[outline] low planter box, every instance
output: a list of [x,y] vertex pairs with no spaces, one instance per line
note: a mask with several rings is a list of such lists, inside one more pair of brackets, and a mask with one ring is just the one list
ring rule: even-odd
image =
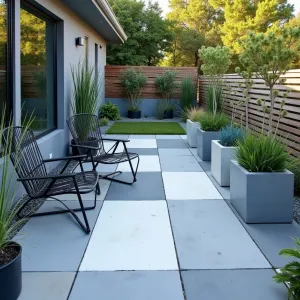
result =
[[202,161],[210,161],[211,159],[211,144],[212,140],[217,140],[218,138],[219,132],[217,131],[204,131],[200,128],[198,128],[197,131],[197,153],[199,157],[200,157]]
[[129,109],[128,114],[128,118],[133,119],[140,119],[141,117],[141,111],[130,111]]
[[221,145],[218,140],[214,140],[212,141],[211,150],[211,171],[212,175],[216,180],[220,186],[230,186],[230,163],[235,157],[237,147],[226,147]]
[[197,129],[200,128],[200,123],[198,122],[194,122],[188,119],[186,123],[186,124],[187,142],[191,148],[196,148],[197,146]]
[[232,204],[246,223],[291,223],[293,219],[293,204],[294,182],[294,174],[289,171],[268,173],[249,172],[235,161],[231,161],[230,168],[230,198]]

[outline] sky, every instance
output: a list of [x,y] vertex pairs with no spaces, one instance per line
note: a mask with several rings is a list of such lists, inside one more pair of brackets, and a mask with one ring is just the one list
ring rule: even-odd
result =
[[[166,15],[166,13],[167,13],[169,9],[168,8],[168,0],[157,0],[162,8],[164,12],[164,15]],[[289,0],[289,3],[294,4],[295,10],[296,13],[300,12],[300,0]]]

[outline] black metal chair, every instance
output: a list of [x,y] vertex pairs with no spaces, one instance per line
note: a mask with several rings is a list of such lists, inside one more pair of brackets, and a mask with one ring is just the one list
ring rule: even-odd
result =
[[[128,162],[132,173],[133,179],[131,182],[120,180],[114,177],[122,173],[120,170],[103,176],[98,176],[101,178],[130,185],[137,181],[136,176],[139,164],[139,155],[136,153],[129,153],[125,144],[130,141],[127,139],[117,139],[103,138],[101,133],[99,121],[98,117],[96,115],[88,114],[78,114],[70,117],[67,121],[71,134],[76,145],[69,145],[74,148],[77,148],[79,153],[88,155],[84,162],[88,162],[92,163],[93,171],[96,171],[97,166],[100,164],[116,164]],[[107,152],[104,147],[104,141],[109,141],[116,142]],[[123,152],[116,152],[120,143],[123,143]],[[135,171],[132,164],[132,159],[138,159]]]
[[[78,173],[65,173],[65,171],[71,161],[78,161],[78,165],[87,155],[82,155],[71,157],[48,159],[43,159],[35,137],[31,130],[20,126],[6,128],[3,132],[3,139],[4,145],[11,145],[11,152],[10,157],[13,164],[18,175],[18,181],[21,181],[29,197],[29,198],[20,208],[18,216],[21,218],[27,216],[33,217],[66,213],[70,213],[86,233],[90,233],[90,226],[86,214],[86,210],[93,210],[96,206],[96,200],[97,194],[100,194],[100,188],[98,178],[98,173],[94,171]],[[21,215],[22,212],[30,201],[42,198],[51,198],[61,203],[66,208],[61,210]],[[63,194],[77,194],[80,207],[75,209],[70,209],[64,202],[54,197]],[[56,162],[67,160],[65,165],[62,169],[59,174],[50,174],[47,172],[46,163]],[[88,207],[84,207],[81,194],[89,193],[95,189],[95,197],[93,205]],[[74,212],[81,212],[84,220],[84,224]]]

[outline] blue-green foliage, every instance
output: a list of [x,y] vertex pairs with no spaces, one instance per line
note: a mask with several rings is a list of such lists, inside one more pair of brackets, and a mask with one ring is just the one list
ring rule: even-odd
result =
[[219,136],[220,144],[226,147],[232,147],[236,146],[237,142],[238,141],[242,139],[245,135],[245,131],[241,128],[237,127],[234,127],[230,125],[224,128],[220,131]]

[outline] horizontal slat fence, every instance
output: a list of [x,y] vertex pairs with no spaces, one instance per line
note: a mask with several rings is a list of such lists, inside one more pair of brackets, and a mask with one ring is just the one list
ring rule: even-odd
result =
[[[176,71],[177,75],[176,79],[178,83],[181,83],[182,79],[189,75],[192,78],[196,87],[197,79],[197,68],[187,67],[176,67],[172,68],[164,67],[138,66],[115,66],[109,65],[105,67],[105,92],[106,98],[125,98],[124,90],[121,81],[122,73],[128,68],[133,68],[141,71],[147,78],[147,83],[144,87],[142,91],[141,98],[146,99],[160,99],[160,96],[157,92],[155,84],[155,79],[156,75],[161,75],[165,70],[169,70]],[[173,99],[180,99],[180,87],[174,91]]]
[[[276,128],[279,115],[280,103],[282,100],[282,93],[289,92],[288,97],[285,101],[284,109],[288,112],[288,116],[282,119],[278,129],[278,134],[283,137],[289,151],[294,155],[300,157],[300,70],[289,70],[283,77],[286,81],[281,85],[274,86],[279,90],[279,95],[276,100],[275,106],[273,127]],[[258,99],[266,100],[266,104],[270,106],[269,96],[271,92],[261,79],[253,78],[254,84],[250,92],[251,98],[249,102],[249,128],[257,132],[262,130],[263,113],[260,107],[257,103]],[[223,111],[230,116],[232,115],[232,109],[231,102],[235,103],[239,101],[243,98],[242,88],[238,85],[244,81],[238,74],[226,74],[224,78],[223,107]],[[206,105],[206,90],[210,82],[208,77],[204,76],[199,76],[199,100],[200,104]],[[245,111],[244,107],[237,108],[237,118]],[[226,90],[226,86],[231,86],[231,91]],[[265,123],[268,123],[268,118],[266,118]]]

